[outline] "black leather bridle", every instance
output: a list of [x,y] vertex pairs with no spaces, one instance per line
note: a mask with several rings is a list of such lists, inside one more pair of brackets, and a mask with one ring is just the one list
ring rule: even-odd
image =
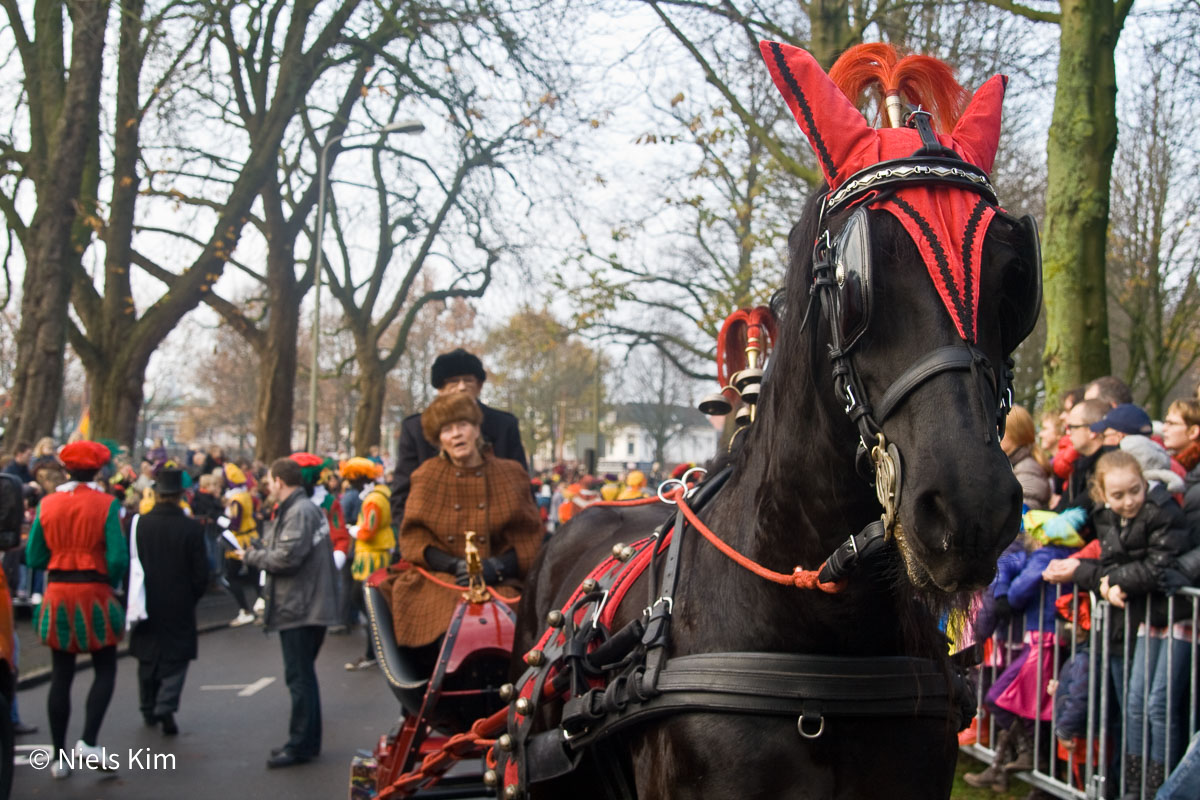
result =
[[[857,460],[861,475],[874,480],[889,528],[900,500],[900,451],[884,437],[883,425],[919,387],[936,376],[949,371],[970,371],[984,416],[993,419],[998,439],[1003,437],[1007,414],[1012,406],[1013,361],[1007,354],[1003,364],[995,367],[980,349],[968,341],[933,349],[910,366],[888,387],[877,404],[872,404],[854,363],[854,352],[866,325],[872,300],[868,265],[858,264],[849,269],[844,262],[848,249],[860,257],[870,246],[864,200],[873,203],[906,186],[941,185],[974,192],[990,204],[997,205],[996,193],[986,173],[940,145],[934,136],[927,112],[911,112],[908,123],[920,132],[924,146],[910,157],[885,161],[862,170],[822,197],[817,236],[812,255],[812,279],[802,329],[817,310],[829,321],[829,352],[835,389],[859,435]],[[1040,258],[1037,253],[1037,231],[1031,217],[1018,220],[1035,252],[1030,254],[1036,265],[1038,294],[1035,302],[1040,308]],[[830,231],[829,220],[833,215],[859,205],[835,238]],[[851,305],[862,318],[854,322],[846,321]],[[985,444],[991,441],[991,426],[985,432]],[[885,474],[891,486],[879,485]],[[1019,332],[1016,341],[1022,340],[1029,330]]]

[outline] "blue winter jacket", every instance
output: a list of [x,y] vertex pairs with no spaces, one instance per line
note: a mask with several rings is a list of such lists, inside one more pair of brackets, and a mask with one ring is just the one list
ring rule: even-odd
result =
[[1089,646],[1086,640],[1077,646],[1076,653],[1060,670],[1058,687],[1055,693],[1054,702],[1056,722],[1055,735],[1061,739],[1084,738],[1087,733]]
[[[1007,588],[1007,597],[1014,612],[1024,610],[1026,631],[1038,631],[1041,619],[1041,630],[1052,633],[1055,629],[1056,613],[1055,601],[1058,595],[1053,584],[1046,583],[1042,578],[1042,573],[1051,560],[1068,557],[1075,549],[1059,545],[1046,545],[1028,554],[1019,572],[1012,578]],[[1070,584],[1062,584],[1061,594],[1068,595],[1074,590]],[[1044,600],[1042,591],[1045,587]]]

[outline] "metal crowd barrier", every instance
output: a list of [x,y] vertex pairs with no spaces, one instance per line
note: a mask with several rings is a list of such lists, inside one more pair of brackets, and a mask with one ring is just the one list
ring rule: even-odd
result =
[[[1126,613],[1120,626],[1114,622],[1114,607],[1090,594],[1091,626],[1089,638],[1086,736],[1074,741],[1069,751],[1057,742],[1058,703],[1051,697],[1051,718],[1033,726],[1033,769],[1013,775],[1055,797],[1103,800],[1131,795],[1142,800],[1157,800],[1146,785],[1146,768],[1139,783],[1127,786],[1123,757],[1131,725],[1141,725],[1142,764],[1149,763],[1149,691],[1143,692],[1139,723],[1131,720],[1128,699],[1139,624],[1149,625],[1150,607],[1147,603],[1145,619],[1134,620]],[[1183,588],[1167,599],[1169,619],[1178,619],[1170,629],[1178,645],[1165,647],[1166,671],[1166,775],[1169,779],[1186,749],[1190,765],[1200,758],[1200,739],[1197,735],[1200,657],[1197,634],[1200,629],[1200,588]],[[992,713],[984,707],[986,691],[1023,648],[1025,612],[1016,610],[1006,626],[998,627],[986,660],[977,670],[977,714],[974,724],[976,742],[959,748],[979,760],[978,772],[993,762],[995,751],[991,747],[1001,732]],[[1075,656],[1078,646],[1073,635],[1068,642],[1057,636],[1052,646],[1061,650],[1052,660],[1050,674],[1044,675],[1042,651],[1046,641],[1045,614],[1039,612],[1039,624],[1029,658],[1037,658],[1037,685],[1045,687],[1051,679],[1057,684],[1062,666]],[[1054,603],[1071,585],[1042,585],[1039,603]],[[1175,714],[1184,722],[1182,734],[1172,741],[1170,721]],[[1079,594],[1071,600],[1071,622],[1078,631]],[[1200,800],[1200,793],[1189,797],[1176,792],[1158,800]],[[1150,648],[1143,649],[1143,675],[1150,670]],[[1119,642],[1106,633],[1111,630],[1122,634]]]

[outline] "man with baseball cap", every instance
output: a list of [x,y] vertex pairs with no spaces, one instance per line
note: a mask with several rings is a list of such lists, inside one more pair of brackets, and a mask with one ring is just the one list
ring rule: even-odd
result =
[[1115,406],[1100,420],[1090,425],[1090,431],[1102,435],[1104,445],[1119,445],[1124,436],[1133,435],[1150,436],[1153,432],[1151,419],[1143,409],[1133,403],[1123,403]]
[[[518,420],[514,415],[488,406],[478,401],[487,374],[477,356],[461,348],[437,356],[431,368],[431,383],[440,395],[463,391],[474,397],[483,414],[481,429],[483,439],[491,446],[495,457],[516,460],[527,470],[527,458],[520,437]],[[421,414],[417,413],[405,418],[402,423],[390,499],[394,526],[398,531],[409,491],[411,473],[423,462],[437,455],[437,450],[426,440],[421,427]]]

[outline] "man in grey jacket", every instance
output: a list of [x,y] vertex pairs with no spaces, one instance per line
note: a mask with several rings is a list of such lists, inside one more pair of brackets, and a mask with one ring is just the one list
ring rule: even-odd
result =
[[337,624],[336,581],[328,523],[320,509],[306,499],[300,465],[288,458],[281,458],[272,463],[267,481],[269,491],[268,506],[277,504],[274,519],[267,523],[264,537],[244,554],[245,563],[266,573],[265,627],[269,631],[278,631],[285,669],[285,680],[291,696],[291,711],[288,740],[284,746],[273,750],[266,764],[271,769],[309,762],[319,754],[321,742],[321,713],[315,661],[325,636],[327,626]]

